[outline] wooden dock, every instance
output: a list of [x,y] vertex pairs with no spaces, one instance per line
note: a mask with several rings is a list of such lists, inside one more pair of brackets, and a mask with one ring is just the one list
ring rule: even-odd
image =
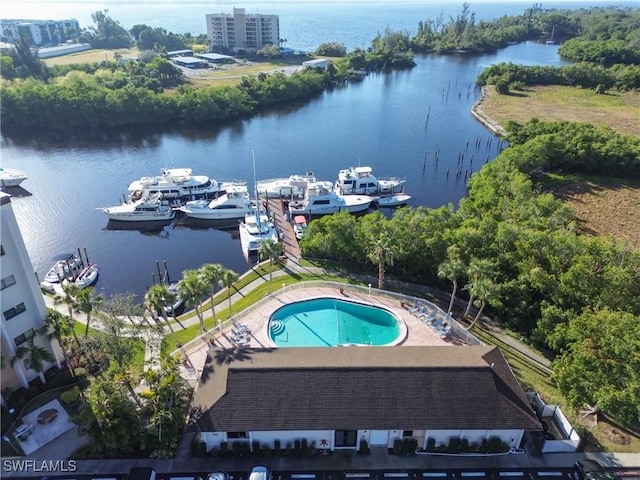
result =
[[301,254],[297,238],[296,238],[292,223],[289,220],[288,212],[285,212],[284,201],[280,199],[269,199],[267,202],[267,209],[270,216],[272,218],[277,229],[280,234],[280,238],[283,245],[284,253],[285,256],[296,260],[300,259]]

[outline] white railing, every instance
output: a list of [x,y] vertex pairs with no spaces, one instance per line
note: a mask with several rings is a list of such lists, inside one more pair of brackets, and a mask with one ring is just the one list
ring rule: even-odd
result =
[[323,288],[340,290],[370,296],[381,297],[396,300],[401,304],[413,305],[419,302],[427,304],[436,311],[438,316],[446,319],[451,328],[451,332],[466,343],[473,345],[484,345],[481,341],[450,315],[435,304],[422,298],[386,290],[377,289],[371,285],[359,285],[330,281],[306,281],[285,285],[246,308],[230,317],[210,330],[200,335],[173,352],[174,356],[182,351],[207,343],[220,332],[230,327],[235,323],[242,323],[242,318],[258,309],[271,300],[288,292],[313,288]]

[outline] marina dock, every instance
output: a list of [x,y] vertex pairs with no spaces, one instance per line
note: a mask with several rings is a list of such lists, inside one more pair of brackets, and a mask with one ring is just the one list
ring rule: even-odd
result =
[[301,254],[298,242],[293,229],[293,226],[289,220],[289,216],[285,209],[284,201],[280,199],[267,199],[267,210],[269,215],[272,219],[279,233],[283,245],[284,255],[285,256],[296,260],[300,258]]

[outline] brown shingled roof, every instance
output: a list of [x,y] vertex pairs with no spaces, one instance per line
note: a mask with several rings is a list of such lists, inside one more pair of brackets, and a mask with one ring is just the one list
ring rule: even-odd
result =
[[540,425],[505,359],[497,347],[479,346],[457,347],[451,346],[291,348],[255,350],[210,350],[202,380],[195,395],[194,405],[202,412],[197,420],[198,428],[202,431],[300,430],[339,429],[515,429],[540,430]]

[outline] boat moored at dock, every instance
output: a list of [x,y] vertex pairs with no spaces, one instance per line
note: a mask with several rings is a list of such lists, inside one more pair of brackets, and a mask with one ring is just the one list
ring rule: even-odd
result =
[[383,178],[376,178],[372,173],[372,168],[368,166],[360,166],[344,169],[339,171],[338,178],[335,184],[335,190],[342,195],[363,195],[382,196],[391,195],[404,192],[403,191],[406,180],[395,177]]
[[18,187],[27,177],[25,173],[19,170],[12,169],[8,169],[0,167],[0,187]]
[[406,194],[397,194],[383,197],[379,197],[375,199],[376,206],[383,208],[393,208],[401,206],[406,205],[411,198],[411,196]]
[[178,201],[187,201],[203,199],[210,199],[220,194],[223,189],[223,183],[204,175],[193,175],[191,169],[187,168],[164,169],[161,175],[140,178],[129,185],[128,190],[131,198],[135,199],[137,192],[147,192],[150,194],[162,193],[163,198],[171,202]]
[[44,282],[51,284],[58,283],[66,279],[75,279],[77,273],[82,267],[82,262],[80,258],[73,254],[63,254],[56,257],[54,265],[49,269],[44,278]]
[[132,200],[125,202],[118,206],[106,207],[100,209],[107,214],[110,220],[138,222],[146,221],[171,220],[175,217],[175,211],[172,210],[169,205],[166,205],[161,194],[155,194],[151,195],[143,195],[137,200]]
[[256,186],[257,194],[262,198],[302,198],[309,183],[317,182],[314,172],[307,172],[303,175],[292,175],[287,178],[281,178],[258,181]]
[[289,210],[292,217],[298,215],[315,216],[332,214],[339,212],[359,213],[367,210],[375,198],[365,195],[342,195],[333,190],[331,182],[317,182],[309,184],[304,197],[301,201],[294,201],[289,204]]
[[176,210],[183,212],[187,217],[204,220],[216,220],[239,219],[244,218],[248,212],[252,211],[252,205],[246,184],[233,184],[225,187],[225,193],[218,197],[212,200],[198,200],[190,201]]
[[243,254],[248,259],[253,256],[257,255],[261,245],[266,241],[270,240],[276,242],[279,240],[279,234],[274,224],[269,219],[267,215],[258,211],[254,211],[247,214],[243,223],[239,225],[240,238]]
[[96,263],[91,263],[81,271],[75,281],[75,283],[80,289],[85,288],[90,286],[96,282],[98,278],[98,273],[99,267]]

